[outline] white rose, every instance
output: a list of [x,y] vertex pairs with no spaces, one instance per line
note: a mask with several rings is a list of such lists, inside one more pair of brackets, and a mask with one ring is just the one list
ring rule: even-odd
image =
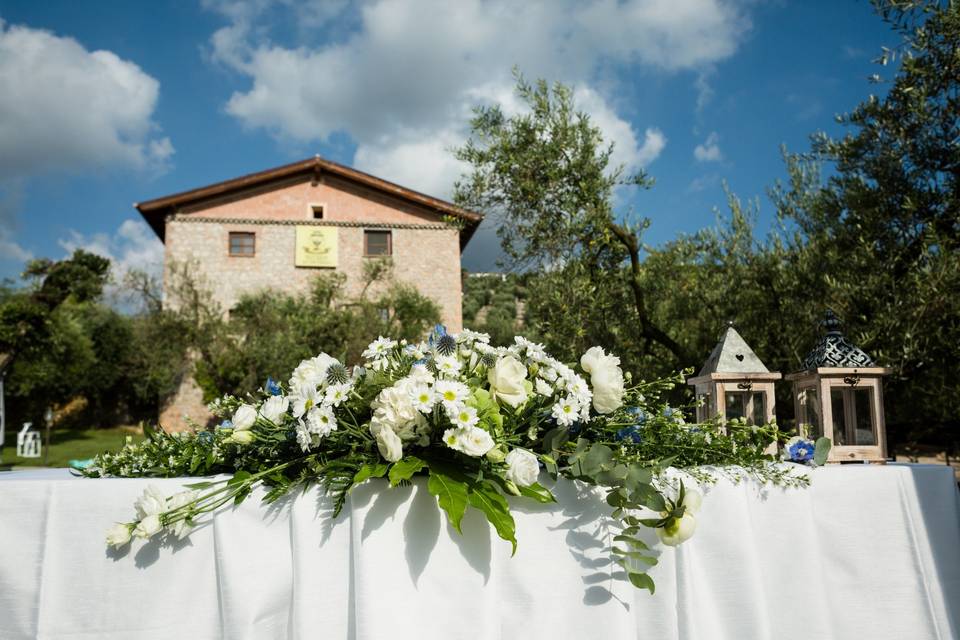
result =
[[510,451],[506,456],[505,461],[508,466],[506,474],[506,478],[519,486],[529,486],[537,482],[539,475],[539,465],[537,456],[526,450],[517,448]]
[[611,355],[607,355],[601,347],[592,347],[581,358],[580,364],[584,371],[590,374],[593,391],[593,407],[599,414],[607,414],[614,411],[622,405],[624,392],[624,380],[619,358]]
[[118,548],[127,544],[131,539],[131,529],[129,525],[119,523],[108,529],[106,536],[106,541],[108,545]]
[[133,533],[137,537],[143,539],[148,539],[157,533],[162,529],[162,525],[159,515],[153,515],[145,516],[136,526]]
[[259,411],[260,415],[265,419],[275,424],[280,425],[281,417],[288,411],[290,400],[288,397],[276,395],[278,396],[272,396],[264,402]]
[[257,417],[257,410],[252,405],[246,404],[242,404],[236,411],[233,416],[231,421],[233,426],[234,431],[241,431],[251,429],[255,422]]
[[443,439],[448,447],[472,457],[482,457],[495,447],[495,442],[487,431],[479,427],[473,426],[448,429],[443,433]]
[[691,513],[687,512],[679,519],[675,520],[671,526],[656,529],[656,533],[663,544],[670,546],[677,546],[691,537],[696,529],[696,519]]
[[512,356],[500,357],[488,373],[488,380],[491,393],[498,399],[515,408],[522,404],[526,401],[528,393],[524,384],[527,374],[527,369],[519,360]]
[[374,431],[374,426],[371,424],[371,429],[376,440],[380,453],[384,459],[390,462],[395,462],[401,459],[403,455],[402,442],[398,435],[390,428],[386,426],[381,426]]
[[302,386],[308,386],[317,387],[323,385],[326,381],[326,374],[329,367],[338,361],[325,353],[322,353],[311,359],[304,360],[299,364],[292,374],[289,383],[289,388],[296,388]]
[[162,513],[166,510],[166,497],[162,491],[154,485],[148,485],[141,496],[136,500],[134,506],[139,520],[149,515],[154,515]]

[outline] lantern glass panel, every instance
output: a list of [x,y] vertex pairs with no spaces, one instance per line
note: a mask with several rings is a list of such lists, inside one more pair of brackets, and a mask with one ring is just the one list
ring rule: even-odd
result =
[[803,422],[807,427],[806,437],[816,439],[822,435],[822,430],[820,416],[820,406],[817,395],[816,389],[812,387],[808,387],[800,390],[800,403],[802,411],[802,418]]
[[711,392],[702,392],[697,395],[699,403],[697,409],[697,418],[698,422],[706,422],[710,417]]
[[851,390],[855,400],[856,444],[861,445],[876,446],[876,435],[873,427],[872,412],[872,389],[868,388],[856,388]]
[[738,392],[727,392],[725,395],[725,416],[727,420],[731,420],[743,418],[747,415],[747,403],[748,397],[746,393]]
[[845,446],[852,443],[847,436],[848,434],[845,405],[846,395],[843,388],[832,388],[830,396],[834,437],[833,444],[839,446]]
[[765,425],[766,419],[765,394],[761,392],[753,392],[751,401],[752,405],[752,416],[748,423],[754,425]]

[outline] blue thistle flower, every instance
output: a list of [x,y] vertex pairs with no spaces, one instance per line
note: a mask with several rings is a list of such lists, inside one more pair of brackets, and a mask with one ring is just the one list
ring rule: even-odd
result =
[[445,334],[440,336],[436,344],[436,349],[439,354],[443,356],[451,356],[456,352],[457,346],[455,338],[449,334]]

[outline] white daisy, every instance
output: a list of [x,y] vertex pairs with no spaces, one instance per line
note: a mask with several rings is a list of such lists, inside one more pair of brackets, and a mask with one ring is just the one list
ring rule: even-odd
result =
[[294,417],[299,418],[306,412],[322,403],[322,394],[314,385],[302,385],[296,389],[294,393],[289,396],[291,401],[292,413]]
[[458,408],[468,396],[469,390],[464,384],[457,381],[447,380],[441,380],[436,383],[434,388],[445,408],[450,409]]
[[387,357],[390,351],[397,345],[396,341],[380,336],[378,339],[369,344],[366,350],[362,353],[362,357],[368,360],[376,360]]
[[560,426],[570,426],[578,420],[581,408],[574,398],[570,396],[566,396],[553,406],[552,415]]
[[337,429],[337,421],[332,409],[328,406],[323,406],[309,410],[306,416],[307,427],[310,432],[321,436],[325,436]]
[[456,427],[474,427],[479,421],[479,417],[475,408],[464,405],[450,418]]
[[335,407],[339,406],[343,402],[347,399],[352,388],[351,383],[343,383],[341,384],[335,384],[328,387],[325,393],[325,404]]
[[456,356],[438,356],[435,361],[437,369],[439,374],[448,377],[455,377],[462,367],[462,364]]
[[431,387],[426,384],[421,383],[413,386],[410,390],[410,396],[413,407],[423,414],[427,414],[431,412],[437,400],[437,395]]

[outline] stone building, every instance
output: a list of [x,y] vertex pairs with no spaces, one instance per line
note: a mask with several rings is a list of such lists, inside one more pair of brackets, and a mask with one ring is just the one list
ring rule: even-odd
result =
[[[223,309],[230,310],[243,294],[269,289],[296,294],[308,291],[312,278],[320,271],[338,271],[346,275],[345,294],[349,297],[360,293],[365,260],[388,256],[392,259],[394,279],[410,283],[440,306],[443,322],[453,331],[461,330],[461,254],[483,217],[445,201],[400,186],[317,156],[310,159],[136,204],[137,208],[165,245],[165,264],[189,263]],[[185,428],[185,414],[202,423],[208,418],[198,386],[188,377],[162,410],[159,423],[170,430]]]

